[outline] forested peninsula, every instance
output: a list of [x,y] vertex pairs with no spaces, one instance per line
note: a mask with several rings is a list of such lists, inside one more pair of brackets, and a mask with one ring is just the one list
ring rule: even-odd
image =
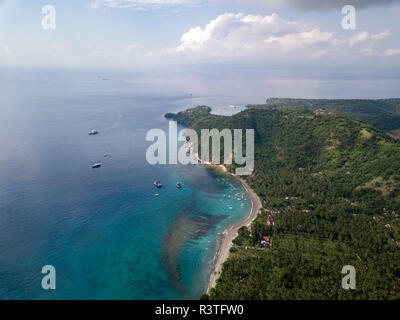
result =
[[[400,299],[400,143],[387,133],[400,128],[396,115],[399,100],[348,100],[347,105],[345,100],[329,100],[278,99],[269,101],[264,105],[250,105],[243,111],[229,117],[211,114],[210,107],[202,106],[167,116],[197,131],[204,129],[255,129],[255,169],[251,176],[243,177],[261,199],[263,208],[250,228],[243,227],[234,241],[230,256],[224,264],[216,286],[207,294],[203,295],[201,299]],[[341,269],[346,265],[355,266],[357,283],[355,290],[343,290]],[[389,124],[384,122],[391,113],[393,119]],[[230,171],[234,171],[234,166],[227,166]]]

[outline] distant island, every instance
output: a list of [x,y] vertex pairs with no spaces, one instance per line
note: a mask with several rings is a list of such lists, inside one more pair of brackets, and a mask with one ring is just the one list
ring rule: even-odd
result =
[[[386,134],[400,129],[400,99],[380,100],[331,100],[271,99],[264,105],[249,105],[247,109],[232,116],[212,115],[210,107],[202,106],[167,116],[197,131],[204,129],[255,129],[255,174],[244,178],[261,200],[262,206],[257,217],[248,229],[245,225],[240,229],[214,288],[204,295],[203,299],[400,299],[400,142]],[[341,285],[341,271],[344,265],[353,265],[357,272],[357,290],[344,290]]]

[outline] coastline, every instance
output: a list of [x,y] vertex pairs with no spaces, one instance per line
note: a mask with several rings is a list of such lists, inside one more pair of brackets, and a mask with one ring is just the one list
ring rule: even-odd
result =
[[250,188],[245,180],[236,175],[229,172],[228,171],[225,166],[221,165],[215,166],[216,165],[206,164],[213,167],[220,167],[225,175],[232,177],[240,182],[245,190],[247,195],[251,201],[251,208],[249,213],[245,219],[235,224],[224,230],[218,235],[216,251],[208,279],[206,293],[209,294],[211,288],[215,287],[217,280],[221,273],[223,264],[229,257],[230,253],[230,249],[232,246],[232,242],[238,235],[238,231],[242,226],[250,227],[253,221],[257,218],[259,211],[262,207],[261,202],[257,194]]

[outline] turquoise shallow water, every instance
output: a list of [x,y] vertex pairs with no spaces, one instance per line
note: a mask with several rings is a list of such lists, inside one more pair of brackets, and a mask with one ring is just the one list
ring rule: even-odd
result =
[[[126,74],[107,74],[108,81],[101,81],[106,76],[101,71],[44,71],[7,69],[0,82],[0,299],[186,299],[197,298],[203,293],[215,249],[216,235],[224,228],[242,219],[247,215],[250,204],[238,182],[229,178],[219,177],[199,166],[149,166],[145,159],[146,148],[145,135],[150,128],[168,129],[168,122],[161,116],[166,112],[184,109],[192,106],[187,94],[164,91],[160,93],[139,85],[136,77]],[[55,291],[46,291],[41,288],[41,268],[48,263],[56,268],[57,286]],[[152,183],[157,178],[166,186],[157,191]],[[98,160],[103,163],[102,169],[94,170],[89,166]],[[89,129],[99,129],[99,136],[88,137]],[[184,188],[180,191],[174,186],[177,181],[183,182]]]

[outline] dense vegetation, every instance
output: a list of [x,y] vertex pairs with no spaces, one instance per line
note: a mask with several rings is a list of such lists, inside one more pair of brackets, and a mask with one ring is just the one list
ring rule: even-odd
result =
[[303,108],[310,111],[314,111],[347,115],[355,119],[361,120],[370,124],[383,131],[392,131],[400,129],[400,99],[389,99],[367,100],[354,99],[350,100],[330,99],[299,99],[277,98],[267,99],[266,104],[258,105],[249,105],[246,107],[267,108],[278,108],[282,107],[295,108]]
[[[253,175],[246,177],[247,181],[260,197],[264,207],[250,230],[241,229],[215,288],[202,298],[213,299],[400,299],[400,153],[400,143],[367,123],[336,114],[314,114],[311,110],[296,108],[250,108],[231,117],[214,116],[204,107],[180,113],[172,118],[197,130],[205,128],[255,129],[255,169]],[[357,272],[357,290],[343,290],[341,284],[341,270],[344,265],[353,265]],[[260,244],[264,236],[272,236],[272,249],[262,249]]]

